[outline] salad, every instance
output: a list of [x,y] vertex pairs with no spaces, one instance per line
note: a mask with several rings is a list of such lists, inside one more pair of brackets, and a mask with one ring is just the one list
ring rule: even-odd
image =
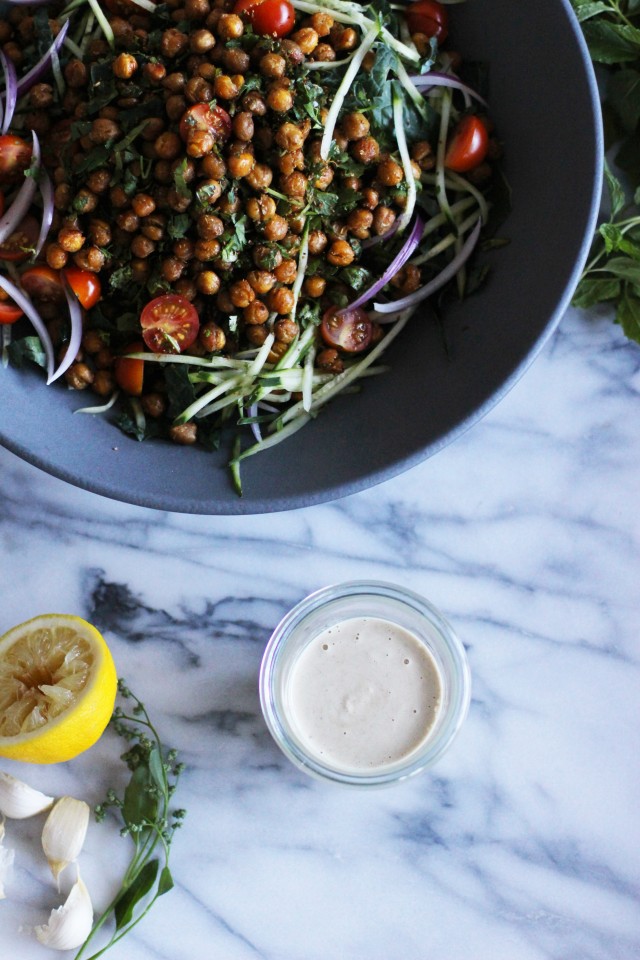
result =
[[330,400],[384,370],[379,359],[423,300],[470,294],[482,275],[467,265],[486,227],[501,149],[478,86],[464,74],[471,69],[448,44],[450,6],[433,0],[366,5],[347,0],[88,0],[33,4],[13,0],[0,20],[0,326],[4,363],[36,362],[46,369],[47,383],[61,382],[95,397],[81,412],[107,415],[137,440],[152,437],[216,448],[232,430],[231,471],[239,493],[241,461],[284,440],[317,416]]

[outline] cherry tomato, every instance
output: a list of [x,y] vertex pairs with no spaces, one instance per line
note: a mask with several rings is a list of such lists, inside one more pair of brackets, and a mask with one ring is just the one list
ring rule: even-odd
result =
[[279,37],[287,36],[292,31],[295,24],[295,11],[289,0],[239,0],[234,7],[235,14],[245,13],[257,34]]
[[74,266],[65,268],[64,273],[66,279],[83,308],[90,309],[96,305],[100,299],[101,295],[101,281],[95,273]]
[[0,246],[0,260],[19,262],[28,258],[33,250],[38,239],[40,227],[35,217],[28,214],[16,229]]
[[334,306],[326,310],[322,318],[320,329],[321,337],[327,345],[347,353],[358,353],[365,350],[370,345],[373,334],[373,326],[366,312],[360,308],[353,309]]
[[459,173],[469,172],[483,162],[487,154],[489,137],[486,126],[480,118],[474,115],[468,115],[463,117],[455,127],[446,151],[444,164],[446,168]]
[[144,341],[148,348],[157,353],[180,353],[192,345],[196,339],[199,331],[200,323],[196,309],[187,298],[174,294],[164,294],[151,301],[143,308],[140,319]]
[[[142,392],[144,371],[144,361],[140,359],[122,356],[115,358],[113,370],[115,381],[122,390],[131,396],[140,396]],[[135,341],[128,345],[124,353],[144,352],[145,347],[141,341]]]
[[31,299],[43,302],[64,302],[64,292],[59,273],[48,266],[39,264],[26,270],[21,274],[20,281],[21,286]]
[[189,138],[189,134],[193,131],[206,131],[212,134],[216,140],[227,140],[231,134],[232,125],[230,115],[222,108],[218,106],[212,106],[207,103],[197,103],[187,109],[180,120],[179,129],[181,138],[186,142]]
[[434,37],[441,45],[448,35],[448,12],[445,6],[435,0],[417,0],[417,2],[411,3],[406,11],[406,19],[411,34],[420,33],[430,38]]
[[0,300],[0,324],[14,324],[23,314],[23,310],[14,303],[14,301],[8,298],[7,300]]
[[5,134],[0,137],[0,181],[4,184],[18,182],[23,176],[24,172],[30,165],[32,153],[32,147],[24,140],[16,135]]

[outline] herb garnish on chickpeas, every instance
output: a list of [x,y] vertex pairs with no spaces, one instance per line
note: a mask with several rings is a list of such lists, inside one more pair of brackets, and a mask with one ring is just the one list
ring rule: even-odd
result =
[[[466,67],[450,44],[449,5],[431,0],[364,5],[346,0],[93,0],[32,4],[9,2],[0,21],[0,256],[0,328],[4,358],[20,364],[26,357],[46,367],[49,382],[62,378],[72,389],[92,391],[99,399],[86,412],[113,411],[122,430],[140,439],[150,436],[217,447],[225,427],[240,428],[230,466],[240,493],[240,461],[285,439],[313,418],[328,401],[366,376],[381,372],[378,360],[419,303],[438,291],[471,292],[482,271],[467,271],[467,262],[486,223],[499,148],[484,100],[461,77]],[[17,336],[11,328],[24,314],[37,334]]]

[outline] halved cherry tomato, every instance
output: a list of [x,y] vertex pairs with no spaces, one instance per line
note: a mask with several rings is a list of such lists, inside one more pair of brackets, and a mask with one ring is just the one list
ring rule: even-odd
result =
[[289,0],[238,0],[233,9],[236,14],[245,14],[250,21],[255,32],[262,35],[276,37],[285,37],[292,31],[295,24],[295,11]]
[[99,278],[95,273],[72,266],[65,268],[64,275],[70,286],[83,308],[90,309],[96,305],[100,299],[101,295],[101,283]]
[[[119,387],[128,394],[134,396],[140,396],[142,392],[144,372],[144,360],[122,356],[115,358],[113,370],[115,380]],[[128,345],[124,353],[130,353],[143,352],[146,346],[140,341],[135,341]]]
[[32,252],[38,239],[40,227],[35,217],[27,215],[16,229],[0,246],[0,260],[19,262],[28,258]]
[[195,307],[184,297],[174,294],[164,294],[151,301],[143,308],[140,319],[145,344],[155,353],[180,353],[192,345],[198,336],[200,321]]
[[9,134],[0,135],[0,180],[3,184],[12,183],[19,181],[30,164],[32,153],[32,147],[24,140],[17,136]]
[[411,34],[420,33],[430,38],[434,36],[440,45],[448,37],[448,12],[445,6],[435,0],[418,0],[409,5],[406,11],[406,19]]
[[14,324],[23,314],[23,310],[16,305],[14,301],[8,298],[7,300],[0,300],[0,324]]
[[64,291],[59,273],[46,265],[39,264],[26,270],[20,276],[20,284],[31,299],[43,302],[64,302]]
[[360,308],[353,309],[334,306],[326,310],[322,318],[320,328],[321,337],[327,345],[347,353],[357,353],[367,349],[371,342],[373,334],[373,325],[366,312]]
[[466,115],[459,121],[454,130],[446,151],[444,164],[446,168],[459,173],[468,172],[481,164],[487,155],[489,138],[487,128],[481,119],[474,115]]
[[180,120],[179,131],[181,138],[186,142],[189,138],[189,134],[194,131],[206,131],[212,134],[216,140],[227,140],[231,134],[232,124],[230,116],[223,108],[202,102],[195,104],[187,109]]

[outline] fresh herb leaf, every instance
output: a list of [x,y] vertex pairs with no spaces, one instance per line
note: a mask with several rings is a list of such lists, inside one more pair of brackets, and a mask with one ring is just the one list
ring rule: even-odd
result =
[[588,308],[600,303],[615,304],[615,318],[629,339],[640,342],[640,0],[571,0],[588,45],[591,57],[607,73],[603,101],[603,115],[606,121],[607,145],[615,159],[617,176],[605,162],[604,179],[608,209],[594,236],[588,260],[572,300],[575,306]]
[[[122,798],[113,790],[109,790],[105,801],[95,808],[96,820],[103,821],[109,808],[116,811],[123,823],[120,835],[131,838],[134,849],[118,893],[95,922],[91,932],[76,954],[75,960],[82,960],[92,951],[91,960],[100,956],[136,926],[159,898],[171,890],[174,884],[169,865],[170,851],[175,832],[182,824],[186,811],[173,808],[173,797],[183,766],[177,759],[176,751],[165,749],[144,705],[128,688],[122,679],[118,681],[118,691],[125,706],[116,706],[112,720],[113,729],[128,743],[129,748],[121,757],[132,774]],[[96,950],[93,941],[109,920],[116,921],[108,942]]]
[[7,349],[10,362],[14,366],[19,368],[24,366],[29,362],[46,369],[47,364],[45,352],[38,336],[28,336],[16,340],[12,340]]

